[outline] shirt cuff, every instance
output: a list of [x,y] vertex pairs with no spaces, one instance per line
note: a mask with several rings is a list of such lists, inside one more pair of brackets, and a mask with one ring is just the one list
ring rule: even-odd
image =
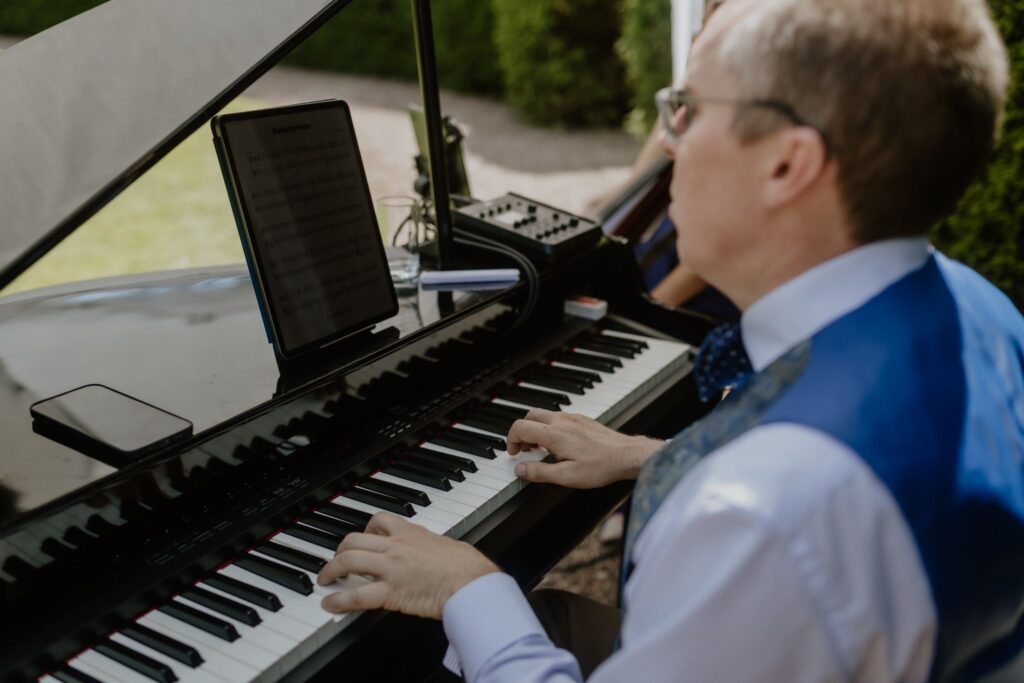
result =
[[459,663],[466,680],[474,680],[485,663],[498,653],[521,639],[535,635],[547,640],[547,635],[519,587],[510,575],[496,572],[478,578],[460,589],[445,604],[442,615],[445,632],[458,659],[451,657],[451,650],[445,658],[445,665]]

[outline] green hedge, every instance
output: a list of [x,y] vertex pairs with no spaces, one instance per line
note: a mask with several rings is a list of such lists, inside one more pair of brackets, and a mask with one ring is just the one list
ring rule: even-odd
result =
[[534,123],[570,126],[620,125],[629,99],[623,64],[613,48],[619,37],[620,7],[618,0],[494,0],[496,27],[495,35],[501,69],[504,75],[507,101],[526,120]]
[[933,234],[933,242],[947,254],[966,263],[981,273],[1006,292],[1020,309],[1024,310],[1024,0],[996,0],[990,3],[1009,50],[1012,67],[1012,82],[1002,136],[989,165],[979,180],[971,186],[954,214],[936,228]]
[[[286,61],[292,64],[312,68],[405,79],[416,79],[417,73],[410,0],[356,0],[296,49]],[[458,90],[487,94],[500,93],[502,88],[497,56],[493,42],[494,16],[491,3],[484,0],[434,0],[431,5],[439,79],[442,86]]]
[[631,103],[632,108],[627,121],[627,130],[640,136],[645,136],[656,120],[654,96],[657,90],[670,84],[672,73],[671,27],[671,0],[623,0],[623,23],[622,36],[617,45],[617,49],[625,65],[628,83],[632,92]]
[[[312,68],[414,80],[417,76],[410,0],[356,0],[307,40],[287,58],[286,63]],[[453,89],[485,94],[501,93],[501,75],[493,41],[494,17],[491,3],[485,0],[435,0],[431,3],[439,77],[442,85]],[[0,0],[0,34],[31,35],[102,3],[105,0]]]
[[89,9],[101,4],[106,0],[2,0],[0,4],[0,33],[12,35],[31,35]]

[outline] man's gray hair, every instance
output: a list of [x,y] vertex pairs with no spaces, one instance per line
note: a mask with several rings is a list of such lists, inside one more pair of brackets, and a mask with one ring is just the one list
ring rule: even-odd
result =
[[[841,193],[859,242],[923,233],[950,212],[991,153],[1001,118],[1009,79],[1007,54],[984,0],[763,0],[747,4],[751,10],[723,35],[716,51],[722,64],[737,78],[741,97],[780,99],[825,133],[830,152],[838,162]],[[741,137],[750,141],[781,127],[786,121],[764,110],[745,108],[738,110],[735,126]]]

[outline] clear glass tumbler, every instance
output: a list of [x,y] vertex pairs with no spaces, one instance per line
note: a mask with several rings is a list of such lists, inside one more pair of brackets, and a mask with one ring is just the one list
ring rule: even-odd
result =
[[378,219],[385,241],[388,266],[396,288],[411,288],[417,285],[420,272],[420,249],[427,240],[426,227],[423,220],[421,203],[419,199],[408,196],[389,196],[380,198],[377,202]]

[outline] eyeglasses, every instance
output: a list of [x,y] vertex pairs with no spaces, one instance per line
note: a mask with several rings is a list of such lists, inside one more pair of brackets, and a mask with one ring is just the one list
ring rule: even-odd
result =
[[657,91],[655,98],[657,109],[669,142],[673,144],[677,143],[692,123],[701,105],[712,104],[742,107],[754,107],[770,109],[785,117],[794,125],[810,127],[818,132],[827,146],[827,137],[822,129],[803,118],[789,105],[781,101],[769,99],[734,99],[697,96],[685,89],[666,87]]

